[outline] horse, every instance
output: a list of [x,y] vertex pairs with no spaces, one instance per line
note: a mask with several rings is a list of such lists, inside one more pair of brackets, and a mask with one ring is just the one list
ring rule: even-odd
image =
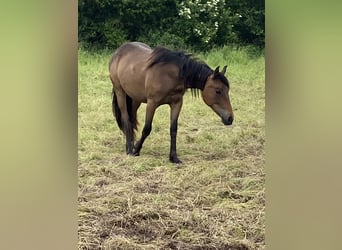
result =
[[[229,95],[229,82],[225,75],[227,66],[224,66],[220,73],[218,65],[214,71],[205,63],[182,51],[173,51],[162,46],[158,46],[153,49],[149,46],[140,42],[129,42],[120,46],[113,54],[109,62],[109,74],[112,85],[112,110],[117,123],[120,129],[126,137],[126,154],[131,155],[138,156],[145,140],[149,136],[152,129],[152,122],[156,109],[161,105],[167,104],[171,107],[170,116],[170,147],[169,160],[173,163],[179,164],[183,162],[177,157],[176,142],[178,123],[178,119],[183,103],[183,96],[186,90],[190,89],[195,93],[201,91],[202,99],[221,119],[224,125],[232,125],[234,117]],[[137,111],[141,103],[146,103],[145,123],[141,134],[141,138],[134,144],[137,127],[138,123],[137,118]]]

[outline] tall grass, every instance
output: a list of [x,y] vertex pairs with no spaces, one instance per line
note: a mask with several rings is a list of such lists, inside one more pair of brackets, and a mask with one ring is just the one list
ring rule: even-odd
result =
[[[231,48],[227,46],[197,56],[212,67],[228,65],[227,75],[231,86],[230,94],[235,116],[234,125],[229,127],[222,125],[220,118],[200,99],[196,99],[186,92],[179,120],[177,143],[179,157],[185,163],[180,166],[176,166],[168,162],[169,144],[169,106],[159,107],[154,117],[152,134],[147,139],[138,158],[125,155],[125,140],[118,128],[111,112],[111,83],[108,77],[108,63],[111,52],[90,53],[84,50],[79,49],[79,191],[79,249],[86,249],[264,249],[265,245],[264,233],[265,227],[264,167],[265,117],[265,93],[264,76],[265,66],[263,53],[249,48]],[[138,110],[138,119],[143,125],[145,104]]]

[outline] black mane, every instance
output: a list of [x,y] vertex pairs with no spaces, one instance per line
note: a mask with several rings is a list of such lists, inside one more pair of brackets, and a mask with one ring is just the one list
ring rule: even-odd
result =
[[[177,65],[179,69],[179,76],[181,80],[184,80],[186,88],[197,89],[203,89],[208,77],[213,74],[213,70],[205,63],[193,58],[190,54],[186,54],[182,51],[172,51],[164,47],[159,46],[154,49],[150,58],[148,67],[151,67],[156,64],[160,64],[171,63]],[[228,86],[228,80],[220,73],[214,76]]]

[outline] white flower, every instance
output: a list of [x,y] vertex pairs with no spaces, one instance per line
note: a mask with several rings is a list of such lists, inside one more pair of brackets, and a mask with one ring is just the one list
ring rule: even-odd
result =
[[194,30],[200,37],[202,35],[201,31],[199,29],[195,28]]

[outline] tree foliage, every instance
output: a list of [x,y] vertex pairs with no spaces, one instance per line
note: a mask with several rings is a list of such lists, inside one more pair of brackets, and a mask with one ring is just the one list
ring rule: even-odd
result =
[[256,0],[174,0],[79,0],[78,4],[79,16],[79,42],[86,46],[115,48],[126,41],[138,40],[149,44],[153,46],[161,44],[176,48],[182,48],[205,49],[226,44],[252,44],[264,47],[264,12],[265,6],[264,1]]

